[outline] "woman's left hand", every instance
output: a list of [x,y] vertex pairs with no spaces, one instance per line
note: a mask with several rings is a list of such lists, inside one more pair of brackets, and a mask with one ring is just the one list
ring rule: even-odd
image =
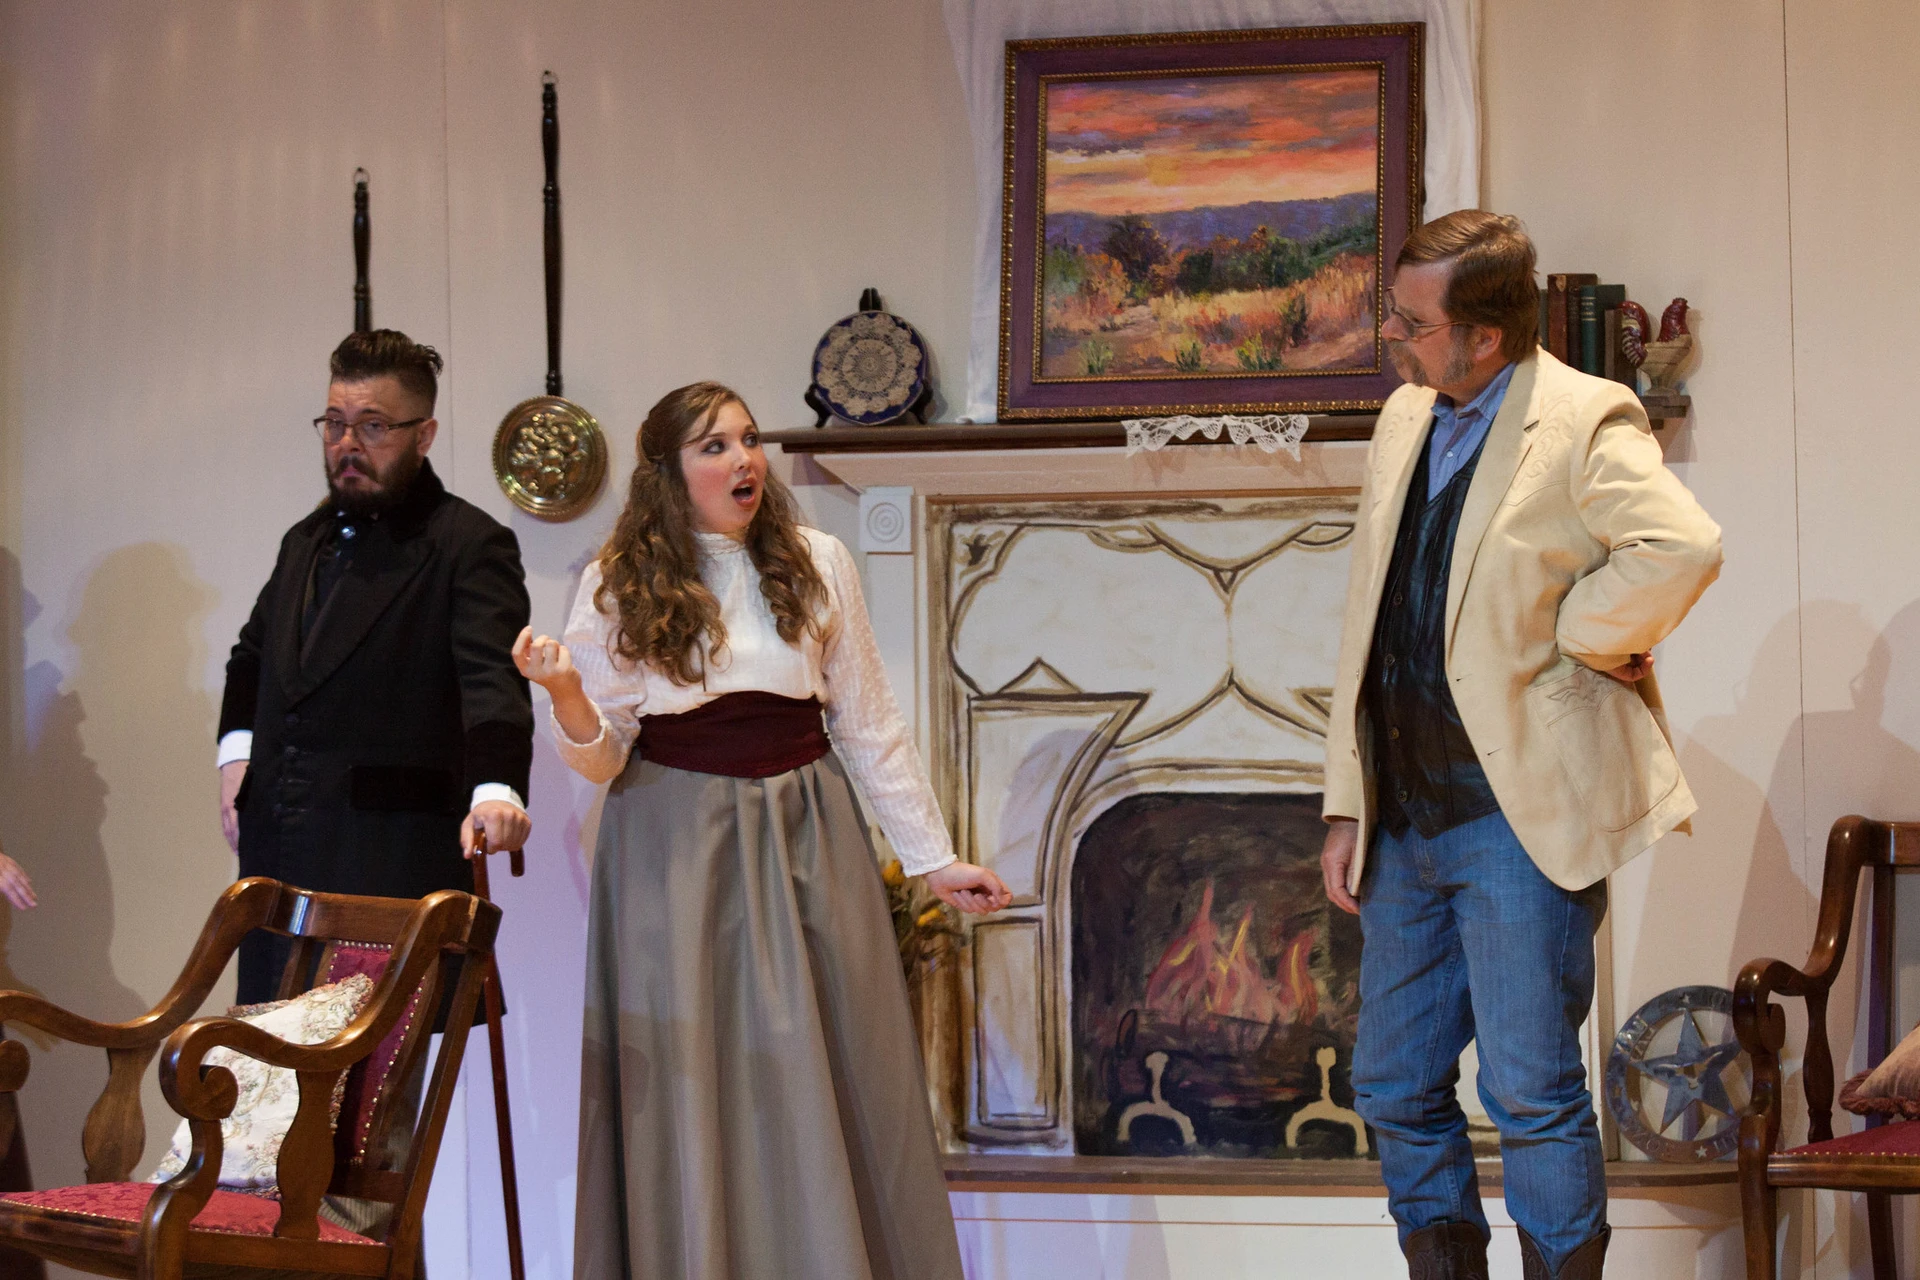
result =
[[971,863],[956,861],[925,875],[925,882],[944,903],[969,914],[985,914],[1011,905],[1012,892],[993,871]]

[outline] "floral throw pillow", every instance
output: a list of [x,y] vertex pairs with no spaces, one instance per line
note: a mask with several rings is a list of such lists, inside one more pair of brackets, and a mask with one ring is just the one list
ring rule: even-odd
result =
[[[277,1159],[297,1111],[300,1093],[294,1070],[276,1067],[224,1047],[208,1052],[205,1065],[226,1067],[235,1075],[239,1095],[233,1112],[222,1123],[223,1154],[218,1184],[224,1188],[261,1194],[277,1194]],[[319,986],[290,1001],[237,1007],[229,1013],[291,1043],[307,1045],[323,1042],[339,1034],[361,1012],[375,985],[367,975],[354,975],[338,982]],[[190,1125],[182,1120],[169,1150],[150,1180],[159,1183],[179,1174],[192,1152]],[[330,1117],[337,1123],[343,1090],[335,1086]]]
[[[1881,1062],[1856,1083],[1849,1080],[1850,1094],[1863,1105],[1872,1105],[1872,1110],[1912,1116],[1911,1110],[1900,1107],[1901,1102],[1912,1103],[1920,1099],[1920,1026],[1916,1026]],[[1842,1105],[1861,1114],[1869,1113],[1843,1100]]]

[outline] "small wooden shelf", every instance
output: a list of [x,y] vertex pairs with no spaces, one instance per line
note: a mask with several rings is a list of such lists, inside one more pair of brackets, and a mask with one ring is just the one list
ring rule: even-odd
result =
[[[1385,1194],[1377,1162],[1357,1159],[1311,1160],[1212,1159],[1193,1157],[1149,1158],[962,1153],[942,1157],[949,1190],[1079,1193],[1281,1195],[1337,1189],[1359,1194]],[[1609,1160],[1605,1175],[1610,1190],[1670,1188],[1733,1185],[1737,1169],[1731,1161],[1691,1165]],[[1482,1188],[1497,1190],[1503,1183],[1498,1159],[1476,1162]]]
[[[874,427],[834,426],[767,431],[761,437],[764,443],[780,445],[785,452],[810,454],[916,452],[1125,446],[1127,434],[1119,421],[896,425]],[[1366,440],[1371,436],[1377,415],[1371,414],[1310,415],[1305,442]],[[1690,396],[1642,397],[1649,417],[1657,425],[1678,423],[1691,412]],[[1177,444],[1188,446],[1229,443],[1197,436]]]

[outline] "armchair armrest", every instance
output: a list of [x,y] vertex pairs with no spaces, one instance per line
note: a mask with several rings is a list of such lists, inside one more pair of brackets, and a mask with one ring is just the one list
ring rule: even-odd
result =
[[[0,991],[0,1025],[15,1021],[72,1043],[106,1050],[109,1061],[109,1079],[86,1119],[82,1139],[88,1182],[126,1180],[144,1149],[145,1133],[140,1097],[141,1078],[162,1041],[201,1006],[243,936],[266,918],[280,901],[281,885],[255,877],[229,886],[214,906],[183,970],[170,989],[149,1012],[124,1022],[100,1022],[77,1015],[37,995],[21,991]],[[23,1046],[10,1041],[0,1048],[0,1092],[18,1091],[28,1078],[30,1062]]]
[[[0,1023],[19,1023],[68,1042],[88,1047],[107,1049],[155,1048],[179,1021],[168,1022],[167,1015],[175,1011],[176,1002],[163,1000],[161,1004],[138,1018],[122,1022],[106,1023],[89,1019],[58,1006],[36,994],[15,990],[0,991]],[[20,1084],[8,1085],[0,1079],[0,1093],[17,1089]]]
[[[1735,983],[1733,1019],[1737,1039],[1750,1058],[1753,1076],[1749,1102],[1741,1117],[1741,1160],[1764,1159],[1778,1147],[1782,1113],[1780,1053],[1785,1041],[1784,1011],[1770,999],[1775,994],[1805,998],[1818,989],[1824,995],[1825,988],[1791,965],[1767,957],[1744,965]],[[1810,1007],[1809,1027],[1815,1026]],[[1819,1021],[1824,1032],[1824,1016]]]
[[1861,872],[1875,859],[1884,860],[1886,825],[1855,815],[1839,819],[1830,831],[1815,933],[1805,966],[1797,968],[1781,960],[1761,957],[1744,965],[1735,983],[1733,1018],[1736,1034],[1753,1065],[1752,1097],[1741,1121],[1741,1159],[1764,1158],[1778,1148],[1782,1112],[1780,1054],[1785,1042],[1785,1017],[1774,996],[1804,999],[1807,1011],[1807,1039],[1802,1071],[1809,1116],[1809,1142],[1831,1139],[1835,1083],[1834,1060],[1828,1032],[1827,1008],[1830,991],[1846,957]]
[[99,1022],[68,1011],[36,994],[15,990],[0,991],[0,1024],[18,1022],[72,1043],[109,1050],[152,1050],[199,1008],[244,935],[271,912],[281,889],[275,882],[257,878],[236,883],[223,893],[209,916],[183,970],[169,991],[147,1013],[123,1022]]

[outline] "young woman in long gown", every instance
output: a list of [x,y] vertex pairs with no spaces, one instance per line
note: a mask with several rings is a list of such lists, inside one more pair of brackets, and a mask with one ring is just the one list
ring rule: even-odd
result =
[[1011,896],[992,871],[956,861],[926,774],[887,682],[848,550],[834,537],[797,525],[790,495],[768,472],[751,414],[733,391],[704,382],[669,393],[646,416],[627,505],[597,561],[586,570],[563,643],[524,632],[514,648],[523,673],[549,691],[558,753],[586,779],[612,782],[601,819],[590,896],[575,1259],[576,1280],[810,1280],[961,1280],[960,1261],[883,884],[847,775],[852,774],[908,875],[922,875],[940,898],[967,912],[996,910]]

